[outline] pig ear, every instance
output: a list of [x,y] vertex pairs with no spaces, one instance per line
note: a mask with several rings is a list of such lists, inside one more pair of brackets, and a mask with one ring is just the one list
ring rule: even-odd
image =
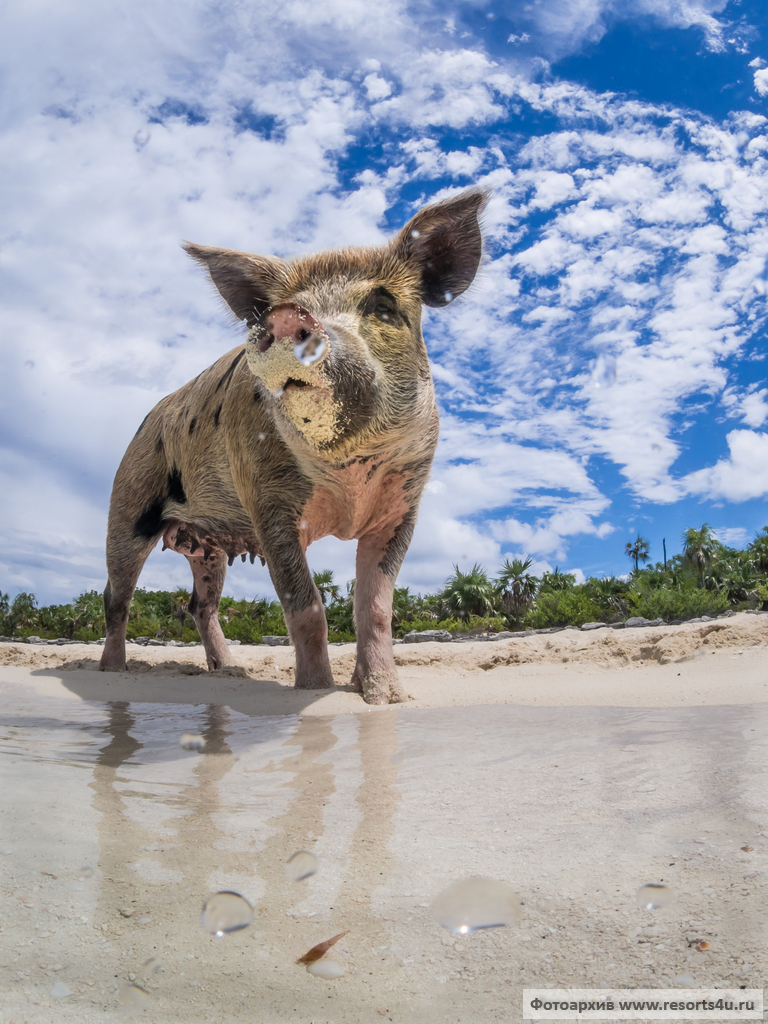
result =
[[446,305],[465,290],[473,282],[482,254],[482,240],[478,217],[490,197],[486,190],[474,189],[465,191],[456,196],[424,208],[411,219],[396,238],[395,245],[407,259],[415,261],[420,266],[422,282],[422,300],[426,305],[438,307]]
[[206,266],[214,284],[236,317],[245,320],[250,328],[272,302],[276,286],[282,278],[285,264],[275,257],[265,257],[229,250],[203,246],[185,242],[182,246],[192,258]]

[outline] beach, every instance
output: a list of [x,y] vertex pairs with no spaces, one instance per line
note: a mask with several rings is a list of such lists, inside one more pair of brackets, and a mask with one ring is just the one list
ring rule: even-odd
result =
[[[209,675],[201,648],[130,647],[127,673],[99,673],[97,645],[0,644],[3,775],[0,850],[4,897],[0,934],[0,1022],[107,1024],[131,1014],[157,1022],[287,1021],[296,1024],[367,1024],[372,1020],[433,1024],[520,1021],[524,987],[762,988],[767,972],[765,910],[768,870],[768,615],[740,615],[678,626],[563,631],[495,641],[396,644],[395,657],[410,701],[373,708],[349,688],[355,646],[331,647],[335,689],[299,692],[293,688],[291,647],[232,647],[233,666]],[[475,876],[503,882],[520,898],[520,922],[456,935],[434,921],[431,906],[445,887]],[[202,903],[217,890],[235,890],[254,908],[251,926],[218,939],[200,927]],[[347,931],[324,958],[340,965],[336,980],[313,977],[297,961],[312,945]],[[286,877],[285,862],[300,849],[317,858],[317,872],[297,882]],[[664,905],[648,910],[637,891],[651,883]]]

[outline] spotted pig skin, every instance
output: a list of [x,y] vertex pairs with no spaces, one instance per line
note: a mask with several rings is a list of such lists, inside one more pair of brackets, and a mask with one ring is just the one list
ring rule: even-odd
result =
[[333,687],[323,604],[305,559],[310,543],[328,535],[357,542],[354,612],[358,647],[352,684],[371,705],[405,700],[394,664],[391,633],[392,596],[397,575],[411,539],[438,438],[438,415],[421,324],[422,305],[445,306],[472,284],[483,248],[478,217],[488,196],[472,189],[420,210],[386,246],[329,250],[290,261],[187,243],[186,252],[203,265],[235,316],[248,327],[247,339],[153,409],[139,427],[117,471],[111,498],[107,541],[106,636],[101,669],[124,670],[127,611],[144,562],[158,541],[188,558],[193,577],[191,608],[211,670],[227,664],[230,656],[217,614],[227,567],[237,556],[265,562],[283,608],[296,659],[295,686],[308,689]]

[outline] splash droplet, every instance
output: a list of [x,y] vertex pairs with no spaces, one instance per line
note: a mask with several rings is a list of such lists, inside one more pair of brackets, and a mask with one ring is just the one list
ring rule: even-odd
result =
[[93,868],[89,866],[85,866],[80,869],[79,874],[80,879],[89,879],[93,877],[95,873]]
[[261,431],[258,435],[258,440],[261,441],[265,440],[265,436],[267,436],[262,432]]
[[444,296],[446,303],[448,303],[452,301],[453,297],[453,293],[449,291],[445,291]]
[[344,973],[344,969],[335,961],[321,959],[313,963],[308,964],[306,969],[309,974],[326,980],[335,980],[341,977]]
[[206,742],[204,736],[198,734],[184,733],[180,736],[179,743],[180,747],[185,750],[201,752],[204,751]]
[[281,398],[284,393],[284,389],[282,388],[277,388],[272,391],[272,395],[276,398]]
[[641,908],[651,911],[668,907],[675,901],[675,895],[673,891],[670,887],[662,883],[650,883],[640,887],[637,891],[636,896],[636,901]]
[[138,129],[133,136],[133,141],[137,148],[141,149],[145,147],[151,138],[150,132],[144,129]]
[[420,237],[420,233],[417,229],[413,229],[411,232],[411,237],[416,238]]
[[505,926],[521,920],[520,897],[505,883],[481,877],[473,877],[453,884],[439,893],[432,904],[431,913],[434,920],[447,929],[463,935],[478,929]]
[[200,920],[202,927],[208,932],[219,938],[226,934],[248,927],[253,922],[253,910],[248,901],[238,893],[230,891],[220,891],[208,899],[204,905]]
[[286,877],[292,881],[299,881],[316,873],[318,869],[318,862],[316,857],[311,853],[307,851],[297,851],[291,855],[285,865],[285,869]]
[[120,988],[118,995],[118,999],[121,1005],[128,1009],[142,1011],[149,1008],[152,1002],[150,995],[142,986],[128,983],[124,983]]

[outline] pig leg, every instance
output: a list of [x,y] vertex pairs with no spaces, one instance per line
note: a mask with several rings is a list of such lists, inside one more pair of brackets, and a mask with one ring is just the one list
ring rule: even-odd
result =
[[289,635],[296,654],[295,687],[303,689],[326,689],[334,686],[327,645],[328,630],[322,600],[312,578],[305,556],[298,538],[273,527],[260,538],[272,580],[283,608]]
[[[110,524],[107,552],[108,581],[103,595],[104,601],[106,628],[106,639],[99,667],[103,671],[124,671],[126,666],[125,638],[131,600],[143,565],[158,540],[132,539],[127,541],[121,531]],[[130,537],[132,530],[125,533]]]
[[227,557],[224,551],[218,549],[211,552],[207,560],[200,556],[187,556],[192,571],[194,583],[192,596],[189,605],[189,611],[193,616],[206,653],[208,668],[210,672],[231,662],[228,646],[221,627],[218,614],[221,596],[227,569]]
[[[371,704],[384,704],[404,702],[408,699],[399,682],[393,654],[391,626],[393,592],[396,576],[407,546],[398,536],[394,541],[391,530],[384,533],[376,533],[359,539],[357,548],[354,611],[357,640],[357,659],[352,681],[354,688],[363,694],[365,702]],[[403,553],[398,557],[393,553],[401,548]]]

